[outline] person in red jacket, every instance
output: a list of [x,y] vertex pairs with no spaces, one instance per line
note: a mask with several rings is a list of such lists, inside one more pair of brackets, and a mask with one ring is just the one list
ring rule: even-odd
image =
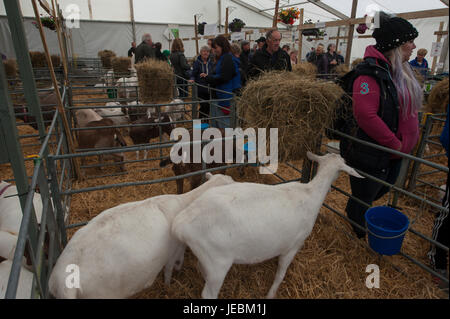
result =
[[[380,12],[380,27],[375,29],[372,35],[376,40],[376,45],[371,45],[366,48],[363,65],[358,68],[360,75],[355,78],[352,91],[353,105],[353,114],[357,124],[357,138],[405,153],[410,153],[417,143],[419,136],[419,126],[417,114],[422,105],[422,89],[416,79],[408,61],[415,47],[414,39],[418,36],[418,32],[407,20]],[[348,164],[390,184],[394,184],[399,174],[401,162],[400,157],[346,139],[341,141],[341,154],[346,160]],[[362,179],[350,177],[352,195],[371,206],[373,202],[388,192],[389,188],[368,178]],[[349,218],[364,228],[365,222],[364,215],[367,207],[350,198],[345,209]],[[359,238],[365,237],[366,232],[357,227],[353,226],[354,231]]]

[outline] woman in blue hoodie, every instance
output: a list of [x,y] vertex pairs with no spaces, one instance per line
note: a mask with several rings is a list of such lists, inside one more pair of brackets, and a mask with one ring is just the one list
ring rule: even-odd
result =
[[[210,94],[209,85],[206,81],[205,77],[200,77],[200,74],[204,74],[208,75],[212,74],[213,65],[211,60],[209,58],[210,54],[210,50],[209,46],[203,46],[200,50],[200,54],[194,62],[193,66],[193,70],[189,82],[191,83],[195,82],[199,84],[197,93],[200,100],[210,100]],[[200,106],[199,115],[200,118],[205,118],[209,117],[210,111],[210,106],[208,102],[200,102]]]
[[[200,77],[205,78],[205,81],[217,89],[222,91],[229,92],[230,94],[215,91],[215,98],[220,99],[227,99],[232,98],[232,92],[240,88],[240,77],[239,66],[232,57],[230,44],[224,36],[218,36],[213,41],[213,47],[215,54],[217,63],[213,74],[208,75],[204,73],[200,74]],[[216,117],[229,115],[230,111],[231,101],[223,101],[216,103],[211,104],[211,117]],[[213,120],[211,124],[214,127],[223,128],[230,127],[230,118],[220,118],[222,119]]]

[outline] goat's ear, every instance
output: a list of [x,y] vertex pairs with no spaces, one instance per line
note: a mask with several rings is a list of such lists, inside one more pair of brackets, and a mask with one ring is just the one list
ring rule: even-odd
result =
[[209,172],[208,171],[205,175],[207,180],[210,180],[212,178],[213,174]]
[[311,152],[308,151],[307,154],[307,158],[312,161],[318,162],[320,161],[320,157],[316,155]]
[[341,168],[342,171],[346,172],[350,175],[359,178],[364,178],[366,177],[362,176],[356,172],[356,170],[349,166],[345,164],[343,164],[343,166]]

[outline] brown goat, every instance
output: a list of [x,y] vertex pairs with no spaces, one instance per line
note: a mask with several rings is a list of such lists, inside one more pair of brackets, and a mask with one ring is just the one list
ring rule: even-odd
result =
[[[157,117],[151,117],[145,116],[141,117],[132,123],[138,126],[131,126],[129,135],[135,145],[140,144],[148,143],[150,139],[155,138],[160,136],[160,130],[158,125],[151,125],[139,126],[139,124],[163,123],[170,123],[161,125],[162,136],[165,132],[170,138],[171,131],[175,128],[176,125],[170,124],[171,120],[170,116],[164,113],[162,113],[159,118]],[[145,150],[144,154],[144,159],[148,158],[147,157],[147,150]],[[139,159],[138,152],[137,150],[137,159]]]
[[[39,92],[39,98],[42,115],[45,127],[49,127],[54,116],[54,112],[56,108],[57,101],[56,92],[46,92],[42,94]],[[14,110],[18,118],[22,119],[24,123],[26,123],[33,127],[36,130],[38,130],[37,122],[35,117],[31,115],[29,108],[25,104],[25,99],[19,98],[19,104],[15,104]]]
[[[203,163],[193,163],[193,146],[191,143],[190,148],[190,158],[189,163],[183,163],[183,162],[176,164],[171,162],[171,158],[160,161],[160,167],[164,167],[172,163],[172,170],[176,177],[185,174],[202,170]],[[213,162],[209,164],[205,164],[207,169],[220,167],[228,165],[225,162],[225,141],[222,141],[222,163],[217,163]],[[201,185],[202,181],[202,175],[198,174],[188,178],[190,184],[191,190]],[[184,179],[176,179],[177,187],[177,194],[183,194],[183,185]],[[225,174],[226,168],[223,169],[216,172],[216,173]],[[225,131],[223,128],[219,128],[223,136],[225,136]],[[242,177],[243,174],[243,170],[240,168],[239,172]],[[236,142],[234,141],[233,145],[233,149],[235,150]],[[211,156],[214,156],[214,152],[211,152]],[[234,161],[236,155],[234,153]],[[192,131],[191,132],[191,136],[193,136]]]
[[[99,128],[101,129],[83,130],[78,131],[78,140],[79,148],[83,149],[96,148],[109,148],[119,146],[126,146],[125,140],[120,132],[117,128]],[[101,120],[88,122],[85,127],[94,127],[110,126],[114,125],[113,121],[107,118]],[[123,162],[124,159],[123,154],[110,154],[106,157],[112,157],[115,162]],[[124,164],[122,163],[119,167],[121,171],[125,171]],[[102,163],[103,155],[98,155],[99,163]]]

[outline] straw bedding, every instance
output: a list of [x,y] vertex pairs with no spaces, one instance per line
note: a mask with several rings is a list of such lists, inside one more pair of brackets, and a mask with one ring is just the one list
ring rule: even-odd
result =
[[61,59],[59,55],[51,55],[51,59],[53,67],[55,68],[60,66],[61,64]]
[[[380,299],[437,299],[449,298],[432,281],[431,275],[400,256],[380,257],[369,250],[366,243],[351,236],[350,226],[341,218],[323,207],[311,234],[290,265],[283,281],[278,290],[277,298],[286,299],[306,298],[311,299],[342,299],[346,298],[363,299],[371,298]],[[160,184],[107,190],[73,195],[71,205],[70,224],[90,220],[104,210],[126,202],[135,201],[162,194],[176,194],[175,181]],[[277,258],[253,265],[233,265],[226,277],[218,298],[263,298],[272,284],[277,267]],[[170,287],[164,285],[162,272],[156,279],[151,287],[137,294],[132,298],[200,298],[204,283],[196,258],[188,249],[182,269],[174,273]],[[129,175],[117,177],[111,177],[74,183],[74,190],[83,187],[131,181],[142,181],[173,175],[170,166],[157,171],[142,172],[140,170],[158,168],[158,161],[126,164]],[[434,216],[431,210],[408,198],[400,197],[399,204],[412,221],[419,214],[413,228],[429,237],[431,234]],[[402,250],[409,255],[427,264],[426,254],[430,245],[408,232]],[[276,177],[269,175],[259,175],[254,168],[247,167],[242,178],[236,168],[226,171],[237,181],[246,181],[272,184],[279,181]],[[380,289],[366,289],[365,281],[368,274],[365,271],[368,264],[377,264],[380,268]],[[341,212],[345,209],[347,198],[333,189],[328,195],[325,202]],[[288,180],[300,177],[300,173],[281,163],[277,173]],[[347,174],[342,173],[334,185],[346,191],[350,191]],[[0,165],[0,179],[10,178],[12,173],[8,165]],[[89,172],[93,174],[106,174],[116,172],[116,168],[107,168],[102,172],[92,168]],[[30,126],[19,127],[20,134],[29,134],[35,131]],[[427,186],[419,189],[429,195],[435,195],[433,189]],[[374,204],[385,205],[390,196],[386,195]],[[437,176],[423,176],[424,180],[432,182]],[[302,161],[291,161],[298,169],[302,167]],[[127,159],[135,159],[135,153],[125,153]],[[35,154],[37,149],[26,149],[26,154]],[[32,172],[32,162],[27,162],[28,174]],[[160,156],[158,151],[152,151],[148,157]],[[69,239],[73,234],[78,228],[69,230]]]
[[103,67],[107,69],[111,69],[112,67],[112,59],[116,56],[115,52],[114,52],[110,50],[103,50],[98,52],[98,56],[100,57],[102,64]]
[[17,67],[18,69],[17,63],[15,59],[9,59],[5,61],[3,61],[3,65],[5,70],[6,76],[8,78],[15,78],[17,75]]
[[317,68],[314,64],[307,62],[301,62],[297,64],[292,66],[292,71],[297,74],[306,76],[315,77],[317,73]]
[[139,88],[139,92],[140,100],[144,103],[153,103],[166,102],[171,100],[173,95],[174,75],[172,68],[165,62],[153,59],[147,59],[146,61],[136,64],[135,66],[137,73]]
[[31,60],[31,61],[33,68],[42,68],[47,67],[47,65],[46,56],[44,52],[32,51],[29,52]]
[[361,58],[358,58],[354,60],[351,64],[351,69],[354,69],[356,66],[357,65],[365,60]]
[[127,57],[115,57],[113,58],[112,59],[112,67],[114,72],[118,77],[129,76],[130,72],[129,68],[131,68],[131,59]]
[[427,103],[427,111],[435,114],[440,113],[445,113],[447,109],[446,109],[449,102],[449,81],[448,77],[436,84],[433,88],[428,98]]
[[278,145],[279,159],[282,162],[286,160],[301,159],[305,157],[306,151],[315,149],[317,139],[331,123],[335,114],[335,108],[338,100],[345,92],[336,84],[304,77],[292,72],[267,72],[258,79],[250,81],[243,90],[241,98],[238,103],[239,114],[245,121],[245,127],[258,128],[278,128],[278,135],[279,141]]
[[344,64],[339,64],[341,65],[336,66],[335,70],[336,74],[339,74],[337,75],[341,77],[343,76],[350,71],[349,67],[348,66]]

